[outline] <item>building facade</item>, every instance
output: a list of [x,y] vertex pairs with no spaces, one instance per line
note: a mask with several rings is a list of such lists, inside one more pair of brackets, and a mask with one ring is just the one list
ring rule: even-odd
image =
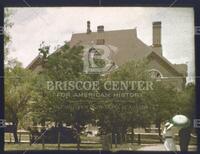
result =
[[[148,46],[137,37],[137,30],[135,29],[116,30],[110,31],[105,31],[103,25],[98,26],[96,31],[92,32],[90,25],[90,21],[87,21],[87,27],[86,32],[82,33],[73,33],[69,44],[70,47],[82,45],[81,46],[89,45],[87,46],[98,45],[109,45],[115,47],[118,51],[115,53],[111,53],[111,58],[114,63],[118,66],[122,65],[129,61],[134,60],[148,59],[148,71],[151,73],[152,77],[156,78],[159,80],[168,81],[176,86],[179,90],[183,89],[186,83],[187,71],[187,64],[173,64],[164,57],[163,54],[161,39],[161,34],[162,30],[161,26],[161,22],[152,22],[152,45]],[[42,69],[41,64],[41,57],[37,56],[28,66],[27,68],[38,72]],[[165,51],[168,52],[170,51]]]

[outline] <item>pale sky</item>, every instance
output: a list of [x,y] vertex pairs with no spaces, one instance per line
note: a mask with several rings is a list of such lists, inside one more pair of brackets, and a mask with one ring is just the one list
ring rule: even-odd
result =
[[137,28],[137,32],[138,38],[148,45],[152,45],[152,22],[157,21],[162,21],[162,36],[163,56],[167,58],[170,62],[179,64],[180,63],[184,63],[188,65],[188,74],[189,78],[186,80],[194,80],[194,40],[194,13],[192,8],[184,8],[142,7],[62,7],[56,8],[44,7],[42,8],[9,8],[15,12],[11,19],[14,25],[10,31],[12,39],[10,54],[9,56],[13,58],[17,58],[23,65],[25,68],[39,53],[38,49],[42,41],[51,46],[51,53],[56,45],[62,45],[64,41],[70,41],[72,34],[86,32],[86,23],[89,19],[91,23],[91,30],[96,31],[98,25],[104,25],[104,31],[110,30],[129,29]]

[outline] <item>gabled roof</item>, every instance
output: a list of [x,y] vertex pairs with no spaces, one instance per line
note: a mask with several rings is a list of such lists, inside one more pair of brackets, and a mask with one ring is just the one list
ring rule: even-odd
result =
[[[178,75],[185,76],[187,75],[187,65],[183,64],[179,65],[174,65],[170,62],[164,57],[154,52],[152,47],[147,45],[140,40],[137,36],[137,30],[135,29],[128,29],[124,30],[120,30],[108,31],[100,32],[82,33],[78,33],[72,34],[72,37],[70,42],[69,43],[70,47],[72,47],[78,45],[89,45],[96,44],[97,40],[102,39],[104,40],[106,46],[107,45],[111,45],[116,47],[117,48],[117,52],[116,53],[112,53],[111,57],[114,62],[119,66],[131,60],[139,60],[148,57],[153,56],[161,60],[161,61],[166,63],[171,69],[173,71]],[[29,65],[27,68],[29,69],[33,69],[40,63],[41,59],[42,58],[38,55]],[[56,52],[60,51],[58,49]]]
[[[148,55],[147,56],[147,57],[151,57],[152,56],[158,58],[160,59],[158,60],[160,60],[165,63],[166,63],[169,68],[171,68],[171,70],[179,76],[184,76],[184,78],[187,74],[187,65],[183,64],[181,64],[182,66],[179,68],[175,66],[175,64],[173,64],[170,62],[164,57],[160,55],[153,51]],[[184,67],[185,71],[182,70],[184,69],[179,69],[182,68],[183,65]]]
[[185,69],[180,69],[184,64],[183,65],[179,67],[172,64],[164,57],[154,52],[152,47],[147,45],[144,43],[138,38],[137,37],[137,33],[136,29],[129,29],[127,30],[106,31],[104,32],[92,32],[88,34],[86,33],[81,33],[73,34],[71,40],[70,45],[71,47],[75,45],[90,45],[96,43],[97,38],[98,39],[104,39],[105,41],[105,45],[110,45],[114,46],[118,48],[118,52],[117,53],[112,55],[112,58],[115,63],[120,66],[121,65],[128,61],[133,60],[138,60],[154,55],[154,57],[158,58],[164,62],[178,75],[182,75],[186,76],[187,72],[187,66],[186,67],[184,66]]
[[114,54],[112,57],[114,61],[117,65],[121,65],[130,60],[135,60],[143,58],[144,56],[150,52],[151,52],[150,48],[137,38],[137,36],[136,29],[129,29],[127,30],[105,31],[106,32],[92,32],[88,34],[87,33],[83,33],[73,34],[71,39],[70,46],[71,47],[75,45],[88,45],[95,44],[98,39],[104,39],[106,45],[111,45],[117,47],[117,54]]

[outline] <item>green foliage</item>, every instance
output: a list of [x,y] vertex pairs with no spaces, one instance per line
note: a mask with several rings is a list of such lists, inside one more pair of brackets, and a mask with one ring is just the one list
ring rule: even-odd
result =
[[14,134],[15,141],[17,144],[18,140],[17,133],[18,124],[23,122],[23,119],[29,111],[31,102],[32,95],[34,95],[34,90],[33,90],[35,74],[29,70],[22,68],[20,63],[16,61],[12,61],[12,64],[10,61],[9,65],[5,68],[5,76],[4,80],[5,90],[5,117],[6,121],[11,122],[12,122],[14,130],[13,134]]
[[171,86],[169,82],[159,81],[154,83],[154,90],[147,93],[146,94],[145,98],[144,96],[145,101],[150,102],[153,108],[153,112],[152,116],[154,116],[155,121],[159,123],[164,122],[162,121],[169,120],[177,111],[176,96],[177,92],[175,88],[172,86]]
[[15,63],[17,64],[13,67],[5,68],[5,108],[6,110],[5,115],[7,120],[10,121],[15,122],[15,120],[20,119],[24,118],[23,117],[27,112],[28,108],[28,104],[30,100],[33,93],[33,81],[34,75],[32,72],[21,67],[19,63]]
[[140,60],[136,61],[130,61],[126,63],[121,66],[115,71],[114,72],[107,75],[107,79],[110,79],[115,81],[119,80],[117,81],[128,81],[126,80],[132,81],[130,80],[136,81],[140,81],[144,80],[145,81],[149,79],[150,79],[148,73],[146,73],[148,61],[146,60]]
[[11,12],[7,7],[4,12],[4,56],[6,61],[7,59],[7,58],[9,51],[9,44],[11,41],[11,37],[9,33],[9,29],[12,28],[13,24],[10,20],[11,15],[12,17],[13,12]]
[[[111,99],[106,101],[102,104],[100,110],[98,107],[96,110],[98,117],[98,124],[101,128],[101,132],[104,133],[115,133],[120,134],[120,133],[124,134],[126,133],[128,128],[131,127],[135,128],[138,127],[144,127],[149,124],[151,119],[151,115],[149,115],[149,103],[144,101],[143,98],[143,91],[139,91],[138,89],[132,90],[128,87],[127,93],[137,93],[141,94],[142,97],[125,97],[120,101],[118,97],[112,98]],[[127,81],[150,81],[150,79],[148,73],[146,72],[146,68],[148,61],[142,60],[140,61],[131,61],[125,64],[120,67],[115,71],[111,73],[106,75],[102,80],[102,82],[109,80],[110,81],[122,81],[126,82]],[[123,93],[125,91],[118,91],[119,93]]]
[[39,51],[41,52],[38,54],[41,54],[44,61],[45,58],[46,59],[49,53],[50,46],[46,46],[44,43],[43,41],[40,45]]
[[[35,103],[33,106],[34,111],[37,116],[39,120],[44,119],[59,123],[66,123],[69,125],[73,125],[79,131],[84,128],[85,124],[91,120],[92,116],[91,117],[92,112],[90,109],[90,102],[84,101],[77,99],[73,100],[73,102],[69,99],[65,97],[60,96],[56,95],[67,91],[58,90],[54,89],[55,90],[47,90],[47,81],[58,81],[62,82],[69,81],[83,81],[94,80],[96,75],[88,76],[83,73],[82,51],[83,47],[80,46],[71,48],[66,44],[61,47],[55,52],[51,55],[47,57],[43,66],[43,70],[40,74],[38,79],[38,83],[36,85],[36,89],[38,92],[39,97],[36,97]],[[80,104],[80,101],[83,103],[84,104]]]
[[193,83],[188,83],[184,89],[178,93],[177,98],[178,110],[180,114],[184,114],[185,115],[190,119],[193,120],[191,119],[195,118],[195,100],[196,96],[195,89],[195,84]]

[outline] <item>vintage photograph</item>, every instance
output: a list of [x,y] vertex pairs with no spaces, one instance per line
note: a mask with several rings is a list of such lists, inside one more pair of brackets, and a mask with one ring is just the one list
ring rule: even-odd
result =
[[86,150],[127,151],[197,151],[197,133],[193,123],[195,118],[195,60],[194,37],[195,33],[194,24],[194,9],[189,7],[57,7],[5,7],[4,12],[4,60],[5,114],[6,126],[4,130],[4,151],[55,150]]

